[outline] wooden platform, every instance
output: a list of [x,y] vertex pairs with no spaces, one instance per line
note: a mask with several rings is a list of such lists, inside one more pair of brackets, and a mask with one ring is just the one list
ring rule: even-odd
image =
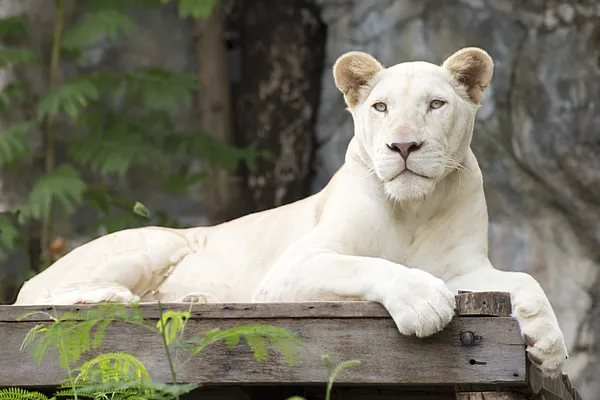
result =
[[[510,317],[510,299],[507,293],[462,293],[457,296],[457,318],[439,334],[423,339],[401,336],[386,310],[380,304],[364,302],[271,303],[194,305],[186,330],[188,335],[216,328],[225,328],[256,323],[286,328],[303,340],[310,354],[302,352],[298,366],[289,366],[281,355],[272,352],[266,361],[256,362],[245,343],[232,349],[220,344],[213,345],[191,360],[179,373],[178,381],[203,383],[205,399],[285,399],[294,393],[315,399],[323,397],[327,375],[321,354],[329,354],[335,362],[357,358],[361,364],[344,371],[336,378],[334,399],[450,398],[467,399],[579,399],[566,376],[554,380],[542,379],[538,370],[530,365],[516,320]],[[0,306],[0,387],[14,386],[30,388],[56,387],[67,375],[58,365],[56,354],[50,350],[40,366],[27,353],[18,351],[22,340],[32,327],[47,319],[40,315],[18,322],[18,318],[31,311],[40,310],[52,311],[51,307]],[[141,327],[125,324],[116,324],[108,327],[104,346],[85,358],[109,351],[130,353],[142,361],[154,378],[168,382],[170,376],[160,337]],[[148,320],[158,320],[159,313],[155,304],[142,304],[141,308]],[[163,309],[189,310],[189,305],[164,304]],[[92,306],[57,307],[58,312],[81,310]]]

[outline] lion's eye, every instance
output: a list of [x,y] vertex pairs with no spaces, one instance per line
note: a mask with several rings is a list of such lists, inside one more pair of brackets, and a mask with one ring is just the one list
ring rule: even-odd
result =
[[383,112],[387,111],[387,106],[386,104],[382,102],[378,102],[378,103],[373,104],[373,106],[372,106],[375,110],[379,112]]
[[430,103],[430,108],[433,109],[438,109],[444,105],[445,103],[444,101],[435,99],[437,100],[432,100]]

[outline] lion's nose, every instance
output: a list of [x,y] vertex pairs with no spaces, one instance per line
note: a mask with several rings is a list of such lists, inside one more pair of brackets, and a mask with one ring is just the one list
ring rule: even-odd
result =
[[410,153],[419,149],[421,145],[421,143],[414,142],[400,143],[395,142],[387,145],[393,151],[400,153],[401,157],[406,161]]

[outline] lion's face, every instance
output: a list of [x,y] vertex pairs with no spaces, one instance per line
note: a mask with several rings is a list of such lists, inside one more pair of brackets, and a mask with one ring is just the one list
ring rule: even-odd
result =
[[476,111],[484,89],[491,79],[492,63],[488,55],[479,49],[463,49],[451,57],[441,66],[423,62],[405,62],[386,69],[365,53],[349,53],[341,57],[335,67],[336,84],[344,94],[355,123],[355,132],[363,160],[381,181],[388,196],[397,201],[422,199],[433,191],[440,180],[453,170],[460,168],[470,145]]

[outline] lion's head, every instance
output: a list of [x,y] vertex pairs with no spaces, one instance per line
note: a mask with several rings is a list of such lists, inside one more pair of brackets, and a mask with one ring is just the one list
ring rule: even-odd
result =
[[386,194],[397,201],[422,199],[434,190],[438,182],[452,171],[460,168],[470,146],[475,116],[485,89],[491,81],[493,69],[492,58],[484,51],[477,48],[464,48],[451,56],[440,66],[425,62],[404,62],[386,69],[370,55],[360,52],[350,52],[341,56],[334,65],[334,77],[336,85],[343,94],[355,123],[355,135],[362,160],[377,176],[383,183]]

